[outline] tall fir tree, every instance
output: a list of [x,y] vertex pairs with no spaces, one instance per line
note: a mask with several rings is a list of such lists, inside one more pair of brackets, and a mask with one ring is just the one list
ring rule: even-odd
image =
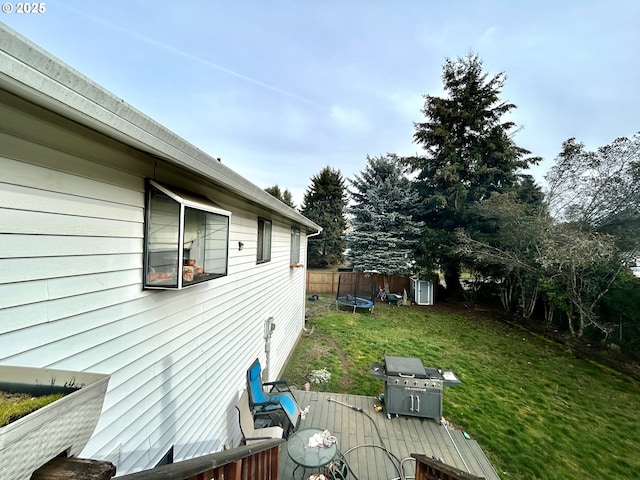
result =
[[421,213],[419,217],[426,225],[421,245],[420,259],[424,266],[443,269],[448,292],[456,295],[461,293],[460,277],[463,261],[455,232],[460,229],[474,229],[478,220],[472,213],[472,207],[496,192],[505,192],[518,187],[518,171],[538,162],[539,158],[527,158],[530,152],[517,146],[511,137],[515,124],[503,118],[516,106],[499,98],[506,78],[504,72],[490,77],[482,70],[482,62],[476,54],[455,60],[447,59],[444,64],[442,78],[447,96],[443,98],[426,94],[423,113],[427,121],[415,124],[414,141],[425,149],[425,155],[413,157],[409,162],[416,175],[416,184],[421,196]]
[[414,220],[413,216],[418,200],[417,193],[413,190],[411,181],[404,175],[404,169],[399,159],[393,154],[385,157],[367,158],[367,164],[364,170],[352,180],[350,193],[353,203],[348,210],[351,217],[352,229],[347,235],[347,245],[349,249],[349,257],[355,271],[374,270],[385,275],[402,275],[410,272],[414,262],[414,252],[419,242],[422,224]]
[[323,231],[319,235],[309,238],[307,264],[312,267],[328,267],[340,264],[344,258],[345,245],[344,236],[346,226],[345,209],[347,202],[347,197],[345,181],[339,170],[335,170],[328,166],[311,178],[311,183],[304,195],[301,213],[322,227]]
[[286,188],[283,192],[278,185],[276,185],[271,187],[265,188],[265,191],[276,198],[292,208],[296,208],[295,203],[294,205],[293,198],[291,192]]

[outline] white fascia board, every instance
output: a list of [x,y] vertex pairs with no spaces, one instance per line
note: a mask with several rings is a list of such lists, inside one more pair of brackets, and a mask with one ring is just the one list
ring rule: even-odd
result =
[[5,25],[0,22],[0,87],[22,98],[132,147],[158,157],[204,176],[214,183],[246,199],[312,230],[320,232],[322,228],[268,193],[155,121]]

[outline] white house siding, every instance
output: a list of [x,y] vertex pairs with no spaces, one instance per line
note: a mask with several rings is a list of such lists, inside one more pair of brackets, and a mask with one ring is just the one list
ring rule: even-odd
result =
[[[3,93],[0,97],[0,332],[0,363],[98,372],[112,374],[98,427],[82,455],[116,462],[120,474],[153,467],[173,445],[176,461],[238,445],[240,437],[234,405],[245,382],[245,371],[256,356],[265,364],[264,321],[271,316],[277,325],[272,337],[271,372],[281,371],[304,323],[304,269],[290,267],[290,222],[167,163],[120,144]],[[142,289],[144,178],[155,176],[158,181],[190,187],[231,211],[228,275],[181,291],[146,291]],[[256,265],[257,215],[273,220],[272,261]],[[304,234],[301,241],[302,252],[307,252]]]

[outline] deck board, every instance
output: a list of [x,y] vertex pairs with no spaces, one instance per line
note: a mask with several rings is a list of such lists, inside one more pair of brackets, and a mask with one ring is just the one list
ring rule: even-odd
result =
[[[301,408],[309,407],[309,412],[300,424],[300,428],[316,427],[329,430],[337,439],[338,449],[343,454],[359,479],[387,480],[399,477],[397,468],[380,447],[384,445],[398,460],[403,461],[404,474],[413,476],[415,469],[415,461],[409,457],[412,452],[440,458],[446,463],[464,471],[471,470],[472,474],[491,480],[500,480],[478,443],[474,440],[465,438],[462,432],[450,429],[451,438],[445,428],[435,420],[405,416],[388,419],[384,412],[375,412],[374,407],[378,400],[373,397],[295,390],[294,394]],[[280,479],[285,480],[291,479],[295,465],[288,456],[285,444],[282,449],[280,467]],[[305,479],[314,472],[299,468],[295,473],[295,479]],[[328,399],[337,401],[364,409],[360,412]]]

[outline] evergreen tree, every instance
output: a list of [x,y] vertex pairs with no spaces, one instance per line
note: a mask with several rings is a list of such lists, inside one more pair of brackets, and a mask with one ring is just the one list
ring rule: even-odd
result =
[[265,191],[284,203],[292,208],[296,208],[295,203],[294,205],[293,198],[291,192],[286,188],[283,192],[278,185],[276,185],[271,187],[265,188]]
[[530,152],[516,145],[509,134],[516,125],[502,118],[516,107],[499,99],[505,79],[504,72],[490,78],[483,72],[481,60],[474,54],[466,57],[445,61],[442,77],[447,98],[426,95],[423,111],[425,122],[415,124],[414,141],[425,148],[426,154],[409,159],[409,163],[417,175],[416,184],[421,196],[421,213],[419,219],[426,222],[421,248],[421,261],[426,267],[443,269],[448,292],[461,294],[460,277],[463,258],[459,255],[457,229],[475,229],[474,221],[479,221],[473,216],[471,207],[496,192],[505,192],[518,187],[518,171],[540,160],[536,158],[525,158]]
[[322,227],[323,231],[319,235],[309,238],[307,264],[312,267],[326,267],[340,264],[343,260],[343,253],[346,247],[343,237],[346,227],[346,220],[344,211],[347,203],[347,198],[345,182],[339,170],[335,170],[327,166],[319,173],[311,178],[311,184],[305,193],[301,213]]
[[354,204],[347,210],[351,216],[352,229],[347,235],[347,245],[349,249],[349,256],[355,271],[374,270],[385,275],[402,275],[410,272],[414,262],[414,252],[419,242],[422,224],[414,220],[412,215],[418,201],[417,193],[412,189],[412,183],[405,175],[399,159],[393,154],[385,157],[371,158],[367,156],[367,164],[364,170],[350,182],[353,188],[350,192]]

